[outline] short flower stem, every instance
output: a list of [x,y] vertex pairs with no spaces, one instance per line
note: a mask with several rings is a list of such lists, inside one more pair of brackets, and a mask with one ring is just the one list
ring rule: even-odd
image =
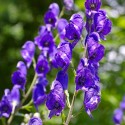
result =
[[67,119],[64,125],[69,125],[69,123],[72,117],[73,107],[74,109],[74,104],[77,93],[77,91],[75,91],[73,97],[70,109],[68,115]]

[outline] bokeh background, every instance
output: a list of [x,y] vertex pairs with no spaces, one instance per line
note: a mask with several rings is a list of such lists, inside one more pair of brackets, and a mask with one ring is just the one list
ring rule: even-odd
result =
[[[108,17],[112,20],[113,25],[112,32],[107,36],[107,40],[101,43],[106,47],[106,51],[104,59],[101,61],[100,66],[99,74],[101,79],[101,83],[102,91],[101,102],[97,110],[93,111],[94,118],[91,120],[84,110],[80,111],[83,104],[83,94],[81,91],[78,95],[75,103],[74,112],[75,117],[69,125],[112,125],[114,124],[112,120],[113,112],[115,108],[119,107],[119,104],[125,94],[125,0],[102,0],[102,9],[106,9]],[[62,0],[0,0],[0,98],[2,97],[5,88],[12,88],[11,77],[12,72],[16,70],[16,65],[19,60],[22,60],[20,53],[21,46],[28,40],[34,40],[34,38],[37,34],[39,26],[44,24],[43,19],[44,14],[47,10],[50,3],[55,2],[59,3],[60,9],[63,7]],[[75,0],[75,10],[71,12],[65,12],[64,17],[68,19],[74,13],[79,12],[84,15],[85,10],[84,5],[84,0]],[[61,125],[61,117],[55,117],[50,120],[46,120],[46,116],[43,114],[47,113],[45,106],[40,106],[41,118],[45,117],[44,125]],[[73,53],[73,61],[76,68],[83,53],[84,52],[80,44],[78,44]],[[69,88],[70,96],[71,98],[75,87],[74,81],[74,77],[71,68],[69,68]],[[50,84],[54,79],[58,70],[53,70],[47,77],[49,81],[49,85],[46,91],[49,91]],[[23,119],[18,113],[11,125],[19,125]],[[32,68],[28,75],[28,83],[26,86],[26,91],[31,83],[32,76],[34,75]],[[26,110],[20,111],[20,113],[26,113],[35,112],[35,109],[30,107],[30,109]],[[66,107],[65,114],[67,115],[68,110]],[[0,125],[2,124],[3,119],[0,119]],[[121,124],[125,125],[125,122]]]

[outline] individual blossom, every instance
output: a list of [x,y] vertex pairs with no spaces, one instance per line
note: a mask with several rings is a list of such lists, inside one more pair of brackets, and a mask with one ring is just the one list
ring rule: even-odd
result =
[[94,32],[88,36],[86,40],[88,55],[88,59],[94,62],[98,62],[104,57],[105,49],[103,45],[99,44],[99,39],[97,38],[99,38],[97,33]]
[[1,116],[8,118],[10,115],[12,111],[12,106],[10,102],[9,102],[7,98],[3,98],[5,99],[1,100],[0,105],[0,117],[3,117]]
[[44,20],[45,24],[49,24],[53,27],[57,26],[56,25],[57,19],[59,12],[59,8],[58,4],[54,3],[49,6],[49,10],[45,13],[44,18]]
[[76,90],[83,90],[87,91],[88,89],[89,88],[95,85],[93,74],[92,75],[91,70],[84,64],[86,63],[85,60],[81,59],[80,64],[79,62],[78,68],[76,74],[75,80],[76,86]]
[[46,105],[49,110],[50,110],[49,117],[50,118],[52,118],[54,115],[59,116],[63,109],[64,109],[65,105],[65,96],[63,90],[63,88],[60,82],[55,80],[52,84],[51,90],[47,97]]
[[28,125],[42,125],[42,120],[38,117],[34,117],[36,116],[33,117],[29,120]]
[[62,84],[63,88],[63,90],[67,90],[68,88],[68,74],[62,71],[59,71],[57,75],[56,80],[60,82]]
[[9,97],[8,95],[9,100],[11,103],[13,108],[12,109],[12,114],[14,112],[15,108],[19,105],[20,101],[20,93],[19,88],[16,84],[15,87],[14,85],[11,91]]
[[38,110],[38,106],[44,103],[46,99],[46,96],[43,85],[41,83],[37,83],[33,88],[33,91],[32,96],[34,104],[37,110]]
[[101,0],[86,0],[85,5],[86,9],[90,11],[98,11],[100,9],[101,5]]
[[56,52],[55,57],[57,65],[57,66],[61,67],[63,70],[67,70],[68,67],[70,63],[72,56],[72,48],[70,43],[69,42],[65,42],[65,43],[60,44],[57,49],[57,54]]
[[42,53],[38,58],[37,64],[36,65],[36,69],[35,70],[39,77],[40,76],[44,76],[49,72],[50,68],[48,61],[44,55],[43,57]]
[[121,124],[123,117],[123,113],[122,109],[119,108],[114,111],[113,120],[115,124]]
[[90,87],[88,91],[85,92],[84,101],[84,106],[87,113],[90,117],[92,117],[91,112],[97,108],[99,103],[100,103],[101,98],[100,95],[100,91],[98,86],[93,86],[95,87]]
[[65,29],[68,24],[68,21],[66,19],[62,18],[58,20],[57,27],[58,32],[60,36],[60,39],[63,40],[65,39],[65,35],[66,31]]
[[84,26],[83,18],[82,18],[80,14],[73,14],[70,19],[70,21],[68,25],[67,25],[65,29],[66,31],[65,37],[69,40],[78,41],[80,38],[82,31],[82,30]]
[[4,117],[8,118],[10,115],[12,111],[12,106],[11,102],[8,97],[10,94],[10,90],[9,89],[5,89],[4,94],[1,101],[0,102],[0,117]]
[[35,43],[38,47],[41,51],[42,50],[44,55],[47,56],[47,54],[52,52],[55,45],[53,36],[51,32],[46,29],[45,31],[43,28],[44,32],[43,32],[41,28],[41,32],[40,30],[41,33],[35,38]]
[[112,25],[111,21],[107,18],[106,13],[106,12],[102,10],[98,10],[100,11],[98,12],[94,15],[94,21],[95,31],[98,32],[101,38],[101,39],[106,40],[105,36],[109,34],[111,31]]
[[24,59],[26,63],[28,68],[29,68],[32,62],[33,56],[34,58],[35,50],[35,46],[33,42],[31,41],[27,41],[22,47],[21,54]]
[[18,86],[20,89],[24,90],[25,89],[26,79],[27,72],[26,65],[25,66],[24,62],[20,61],[17,63],[17,66],[18,70],[14,72],[13,73],[11,77],[11,80],[13,84]]
[[74,6],[74,0],[63,0],[65,8],[68,10],[72,10]]
[[120,108],[124,111],[125,111],[125,97],[124,95],[123,99],[120,104]]

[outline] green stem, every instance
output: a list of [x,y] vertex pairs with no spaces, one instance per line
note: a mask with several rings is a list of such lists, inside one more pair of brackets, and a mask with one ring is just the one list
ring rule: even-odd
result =
[[67,119],[65,123],[65,125],[69,125],[69,123],[72,117],[73,107],[74,109],[74,104],[77,93],[77,91],[75,91],[73,97],[70,109],[68,115]]

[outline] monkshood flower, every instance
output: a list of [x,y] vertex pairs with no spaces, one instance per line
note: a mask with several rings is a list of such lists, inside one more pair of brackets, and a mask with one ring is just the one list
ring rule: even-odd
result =
[[29,120],[28,125],[42,125],[42,120],[38,117],[33,117]]
[[124,95],[122,102],[120,103],[120,107],[124,112],[125,110],[125,97]]
[[100,90],[98,86],[94,86],[94,87],[89,88],[89,90],[85,92],[84,100],[83,104],[84,102],[84,106],[87,113],[90,117],[92,117],[91,112],[97,108],[99,103],[100,103],[101,98],[100,95]]
[[67,9],[65,10],[72,10],[74,6],[74,0],[63,0],[65,8]]
[[58,20],[57,27],[58,32],[60,36],[60,39],[63,40],[65,39],[65,35],[66,31],[65,29],[68,24],[68,21],[66,19],[62,18]]
[[24,90],[25,88],[26,80],[26,76],[27,72],[25,64],[21,61],[19,61],[17,65],[18,70],[13,73],[11,77],[11,80],[13,84],[18,86],[20,89]]
[[28,68],[29,68],[32,62],[33,56],[34,58],[35,50],[35,46],[33,42],[31,41],[27,41],[22,47],[21,54],[25,61]]
[[99,10],[94,16],[94,21],[95,31],[99,33],[101,39],[106,40],[105,36],[109,34],[111,31],[112,24],[110,20],[107,18],[106,13],[104,10]]
[[85,61],[87,61],[85,59],[81,59],[80,64],[79,62],[78,68],[76,74],[75,80],[76,86],[76,90],[83,90],[87,91],[88,89],[89,88],[95,85],[93,73],[92,75],[91,71],[87,66]]
[[44,18],[44,20],[45,24],[49,24],[53,26],[51,27],[55,27],[56,26],[57,18],[59,14],[60,11],[59,8],[58,4],[54,3],[49,6],[49,10],[45,13]]
[[39,34],[36,38],[35,36],[35,43],[38,47],[41,51],[42,50],[44,55],[47,56],[47,53],[51,53],[52,52],[55,45],[54,40],[54,38],[51,32],[46,29],[42,29],[42,27],[40,32],[39,30]]
[[9,96],[8,95],[9,100],[11,103],[13,108],[12,109],[12,114],[14,112],[15,108],[19,105],[20,101],[20,94],[19,87],[16,85],[14,86],[13,87]]
[[65,96],[63,90],[63,88],[60,82],[55,80],[52,84],[51,90],[47,97],[46,105],[49,110],[50,110],[49,117],[50,118],[52,118],[54,115],[59,116],[64,108],[65,106]]
[[9,102],[7,97],[3,97],[5,98],[1,100],[0,105],[0,117],[3,117],[1,116],[8,118],[10,115],[12,111],[12,106],[10,102]]
[[64,90],[67,90],[68,88],[68,74],[62,71],[59,71],[57,75],[56,80],[60,82],[62,85]]
[[70,19],[70,21],[68,25],[66,27],[66,32],[65,37],[69,40],[79,40],[81,35],[84,24],[83,19],[80,14],[73,14]]
[[98,11],[100,9],[101,5],[101,0],[86,0],[85,5],[86,9],[90,11]]
[[118,124],[119,125],[121,124],[123,117],[123,113],[122,109],[119,108],[114,111],[113,120],[116,125]]
[[70,43],[69,42],[65,42],[65,43],[60,44],[57,49],[57,54],[56,52],[55,57],[57,65],[57,66],[61,67],[63,70],[67,70],[68,67],[70,63],[72,56],[72,48]]
[[37,110],[38,110],[38,106],[42,104],[44,104],[45,101],[47,96],[46,96],[45,92],[45,88],[48,83],[48,82],[45,77],[40,77],[37,79],[37,83],[33,88],[32,96],[34,104]]
[[103,45],[99,44],[98,33],[93,32],[93,33],[88,36],[87,37],[86,41],[87,45],[88,55],[88,59],[94,62],[98,62],[104,57],[105,49]]
[[43,57],[42,53],[38,58],[36,66],[36,69],[35,70],[39,77],[40,76],[44,76],[49,72],[50,68],[48,61],[44,55]]

